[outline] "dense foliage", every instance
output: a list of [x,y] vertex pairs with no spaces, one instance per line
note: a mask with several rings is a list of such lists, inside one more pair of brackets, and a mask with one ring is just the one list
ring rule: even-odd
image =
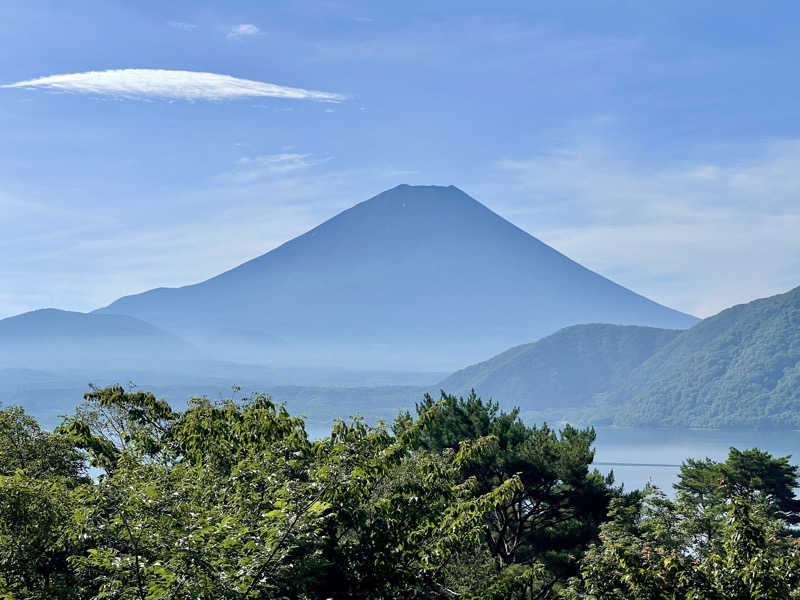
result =
[[531,426],[476,396],[423,398],[414,414],[401,413],[392,425],[370,426],[357,417],[337,422],[327,437],[310,441],[303,421],[264,396],[216,401],[196,398],[181,412],[147,393],[115,387],[90,390],[83,405],[51,434],[16,407],[0,411],[0,599],[301,599],[484,598],[488,599],[791,598],[800,590],[800,555],[789,526],[800,519],[800,508],[793,494],[799,473],[787,460],[756,451],[732,451],[727,462],[690,461],[683,467],[673,500],[654,490],[624,492],[592,468],[594,431]]
[[601,528],[601,543],[592,546],[582,561],[582,575],[572,581],[567,597],[602,600],[653,599],[719,600],[740,599],[786,600],[800,597],[800,540],[787,525],[800,520],[800,505],[793,495],[798,483],[798,468],[789,466],[786,458],[774,458],[759,450],[739,451],[733,448],[724,463],[689,460],[681,468],[674,500],[654,489],[613,500],[608,520]]

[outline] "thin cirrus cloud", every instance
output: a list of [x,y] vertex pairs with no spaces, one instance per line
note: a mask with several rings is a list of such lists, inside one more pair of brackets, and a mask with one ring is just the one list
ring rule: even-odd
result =
[[305,170],[330,161],[334,157],[315,157],[310,154],[290,153],[274,154],[240,158],[237,162],[234,170],[217,176],[216,180],[223,183],[247,184],[277,176],[287,176],[295,172]]
[[285,86],[212,73],[177,70],[151,69],[117,69],[48,76],[4,85],[0,87],[7,88],[25,88],[98,95],[129,99],[206,100],[215,101],[257,97],[269,97],[289,99],[306,99],[333,102],[344,101],[346,97],[340,94]]
[[192,23],[179,21],[169,21],[169,26],[175,29],[186,31],[192,31],[196,30],[198,26]]
[[260,29],[256,25],[252,24],[240,24],[231,28],[226,37],[232,38],[237,37],[243,37],[256,35],[260,33]]

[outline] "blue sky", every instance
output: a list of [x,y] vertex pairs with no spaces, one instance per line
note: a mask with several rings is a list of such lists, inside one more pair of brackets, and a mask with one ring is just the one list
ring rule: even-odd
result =
[[[790,2],[517,2],[114,2],[17,2],[0,0],[0,86],[60,75],[75,76],[0,90],[0,318],[44,306],[90,311],[128,293],[200,281],[272,248],[355,203],[400,183],[457,185],[500,214],[580,262],[653,299],[704,317],[732,304],[783,291],[800,284],[800,36],[800,5]],[[248,82],[177,74],[166,70],[231,76]],[[79,74],[135,68],[118,75]]]

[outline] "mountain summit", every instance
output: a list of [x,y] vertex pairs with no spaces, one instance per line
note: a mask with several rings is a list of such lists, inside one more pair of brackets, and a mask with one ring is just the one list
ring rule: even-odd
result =
[[204,282],[179,288],[160,288],[120,299],[97,312],[132,315],[201,345],[212,347],[222,357],[250,362],[323,363],[364,367],[445,368],[461,365],[519,343],[532,341],[571,324],[600,322],[685,329],[697,319],[655,303],[578,264],[507,221],[456,187],[400,185],[357,205],[271,251]]

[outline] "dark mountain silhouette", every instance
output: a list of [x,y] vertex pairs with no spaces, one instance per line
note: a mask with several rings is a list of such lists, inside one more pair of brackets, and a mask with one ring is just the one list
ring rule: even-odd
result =
[[603,324],[573,325],[536,342],[512,348],[484,362],[467,367],[451,375],[438,385],[450,393],[465,394],[474,389],[481,397],[490,397],[504,405],[518,406],[524,411],[547,411],[572,408],[590,405],[598,394],[606,393],[662,347],[677,337],[682,331],[636,326],[624,326]]
[[218,358],[256,362],[356,365],[362,368],[384,367],[438,369],[458,367],[517,344],[537,339],[572,324],[595,322],[686,328],[697,319],[657,304],[585,268],[515,226],[455,187],[401,185],[359,204],[278,248],[204,282],[179,288],[160,288],[120,299],[97,313],[130,315],[213,349]]
[[607,402],[616,423],[714,427],[733,426],[800,426],[800,286],[786,293],[732,307],[699,323],[670,342],[639,367],[609,395]]
[[91,368],[97,371],[124,366],[131,368],[162,367],[165,362],[196,359],[201,355],[192,345],[174,335],[133,317],[122,315],[90,314],[52,309],[41,309],[0,320],[0,369],[20,368],[77,369]]

